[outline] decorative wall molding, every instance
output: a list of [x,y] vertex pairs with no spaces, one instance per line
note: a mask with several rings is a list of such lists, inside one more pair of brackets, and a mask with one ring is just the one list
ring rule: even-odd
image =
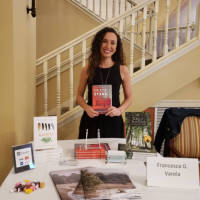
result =
[[154,105],[154,107],[200,107],[200,100],[161,100],[160,102]]

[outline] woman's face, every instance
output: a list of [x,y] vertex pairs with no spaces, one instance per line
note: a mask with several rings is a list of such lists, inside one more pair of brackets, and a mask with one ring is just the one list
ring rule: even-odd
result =
[[116,52],[117,44],[117,35],[116,37],[115,33],[111,32],[107,32],[104,37],[101,44],[100,51],[101,55],[103,58],[107,58],[112,57],[112,55]]

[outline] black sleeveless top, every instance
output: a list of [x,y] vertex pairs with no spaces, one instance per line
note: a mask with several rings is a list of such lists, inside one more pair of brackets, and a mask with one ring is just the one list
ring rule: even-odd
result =
[[[122,116],[119,116],[111,117],[103,115],[99,115],[98,117],[90,118],[84,110],[84,112],[80,122],[79,133],[79,139],[81,139],[85,138],[86,133],[86,129],[88,129],[88,138],[96,138],[97,136],[97,130],[99,127],[101,137],[107,138],[111,137],[120,138],[124,136],[124,128]],[[97,67],[95,71],[94,76],[92,83],[88,83],[88,105],[92,105],[92,85],[111,84],[112,86],[112,106],[117,107],[121,106],[120,105],[120,100],[119,96],[120,92],[120,86],[122,82],[121,76],[120,73],[120,66],[115,64],[109,68],[103,68]]]

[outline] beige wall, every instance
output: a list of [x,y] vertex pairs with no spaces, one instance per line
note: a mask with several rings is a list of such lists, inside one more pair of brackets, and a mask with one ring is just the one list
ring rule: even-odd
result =
[[74,39],[84,33],[97,26],[98,24],[94,19],[85,14],[80,10],[73,6],[72,4],[65,0],[37,0],[38,15],[37,18],[37,58],[38,58],[66,43]]
[[200,78],[199,78],[195,80],[194,81],[183,88],[182,88],[178,90],[174,93],[170,95],[167,97],[165,98],[168,100],[199,100],[200,102]]
[[17,1],[19,0],[10,0],[8,1],[1,1],[0,6],[0,23],[1,27],[0,36],[0,54],[1,58],[0,77],[1,96],[0,103],[0,135],[3,140],[0,146],[0,155],[1,159],[0,166],[0,183],[1,183],[9,171],[12,165],[11,145],[26,143],[32,139],[32,117],[34,116],[35,104],[35,60],[36,56],[35,49],[35,20],[31,16],[26,14],[26,7],[27,1],[25,0]]
[[14,143],[14,139],[15,135],[14,130],[14,91],[13,93],[14,82],[13,59],[8,59],[9,57],[13,57],[13,38],[12,40],[13,25],[12,16],[13,18],[12,9],[12,1],[4,1],[3,5],[0,3],[0,23],[1,27],[0,34],[0,58],[1,62],[0,71],[0,89],[1,93],[0,104],[0,138],[1,136],[0,155],[1,159],[0,166],[0,184],[11,166],[11,147]]

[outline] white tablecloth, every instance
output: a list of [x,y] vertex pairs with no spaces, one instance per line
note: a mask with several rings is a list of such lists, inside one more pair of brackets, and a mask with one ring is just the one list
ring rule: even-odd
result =
[[[36,167],[35,169],[15,174],[12,169],[5,180],[1,186],[0,191],[0,200],[37,200],[41,199],[48,200],[59,200],[60,198],[52,181],[49,175],[49,171],[61,170],[65,169],[85,167],[89,166],[109,168],[119,168],[129,173],[129,175],[138,192],[140,192],[143,200],[200,200],[200,189],[181,189],[169,188],[151,187],[147,187],[146,182],[146,168],[143,162],[137,159],[127,160],[127,164],[105,164],[105,160],[99,160],[95,159],[87,160],[79,160],[77,166],[60,165],[58,155],[60,155],[60,151],[62,148],[64,159],[72,159],[74,154],[74,143],[83,143],[83,140],[67,140],[63,141],[58,141],[58,153],[53,152],[47,153],[44,151],[35,153]],[[35,180],[45,182],[45,188],[36,190],[30,194],[26,194],[22,192],[16,193],[17,192],[11,193],[10,191],[18,181],[22,182],[27,179],[32,181]],[[111,138],[113,139],[101,139],[101,142],[109,142],[111,149],[116,150],[119,143],[125,143],[125,139]],[[89,139],[87,143],[95,143],[98,141],[94,139]]]

